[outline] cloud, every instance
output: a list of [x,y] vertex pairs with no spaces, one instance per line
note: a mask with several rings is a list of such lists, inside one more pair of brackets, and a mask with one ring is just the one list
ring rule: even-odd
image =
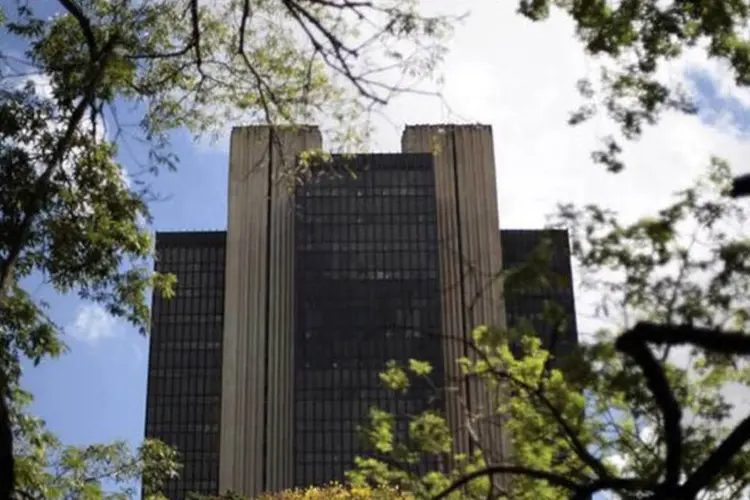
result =
[[86,304],[78,307],[75,318],[66,328],[66,332],[78,341],[90,344],[94,344],[105,338],[113,338],[119,333],[120,327],[116,319],[111,316],[103,307],[97,304]]
[[[628,221],[654,212],[668,203],[673,192],[686,186],[705,170],[713,154],[727,159],[737,174],[750,170],[746,160],[750,155],[750,90],[738,88],[727,65],[709,59],[698,49],[687,51],[684,56],[661,69],[663,76],[691,91],[705,108],[696,116],[668,112],[656,126],[647,128],[640,140],[625,145],[626,171],[614,176],[591,162],[590,153],[599,145],[598,138],[615,131],[613,124],[601,116],[575,128],[567,125],[568,114],[581,103],[575,82],[597,70],[575,38],[572,20],[555,11],[546,22],[533,23],[516,14],[517,2],[462,1],[456,8],[471,10],[470,16],[458,30],[444,67],[445,81],[444,96],[451,109],[450,113],[438,100],[405,94],[394,101],[380,122],[373,150],[399,151],[401,131],[406,124],[446,122],[482,122],[493,126],[500,227],[505,228],[539,228],[545,224],[547,215],[555,211],[558,202],[597,203],[618,211]],[[594,299],[577,288],[576,297],[579,329],[584,335],[600,326],[587,307]],[[723,391],[735,406],[735,415],[749,410],[750,390],[735,384]],[[433,0],[430,5],[447,5],[447,1]]]

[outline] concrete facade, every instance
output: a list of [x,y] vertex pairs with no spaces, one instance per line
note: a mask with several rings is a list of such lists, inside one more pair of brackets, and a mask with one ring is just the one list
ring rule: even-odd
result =
[[[266,127],[234,128],[231,139],[222,378],[219,491],[231,490],[251,496],[267,491],[277,491],[293,485],[293,352],[294,220],[292,192],[282,179],[295,165],[297,155],[304,150],[321,148],[321,136],[317,128],[273,129]],[[499,239],[494,157],[491,127],[482,125],[452,126],[408,126],[401,139],[404,153],[434,153],[442,305],[443,345],[447,383],[460,378],[456,358],[469,354],[465,342],[475,325],[505,326],[505,316],[502,283],[502,253]],[[469,437],[463,429],[467,411],[476,412],[491,408],[499,395],[481,391],[478,385],[467,384],[445,402],[448,419],[456,437],[456,452],[468,452],[471,448]],[[507,457],[508,450],[497,423],[487,422],[476,429],[496,461]]]
[[[430,126],[407,126],[402,137],[402,151],[407,152],[433,152],[435,165],[442,290],[444,349],[446,377],[449,381],[461,379],[456,359],[462,356],[473,357],[474,353],[467,351],[466,340],[470,340],[471,330],[480,324],[504,328],[506,324],[501,274],[502,270],[502,249],[496,232],[499,226],[493,141],[491,127],[483,125],[455,126],[434,125]],[[468,383],[446,400],[446,415],[454,433],[456,453],[468,453],[471,447],[468,434],[465,430],[467,412],[483,412],[491,409],[499,395],[486,393],[476,383]],[[477,425],[479,436],[496,461],[508,456],[507,444],[496,422],[485,421]]]
[[225,316],[223,351],[219,491],[231,490],[253,496],[265,491],[275,491],[288,487],[292,481],[292,447],[293,431],[292,352],[293,308],[291,292],[294,280],[293,231],[294,214],[290,187],[287,181],[296,164],[297,155],[303,151],[320,148],[322,140],[319,130],[313,127],[280,128],[260,127],[243,127],[232,130],[230,151]]
[[[342,372],[353,381],[355,372],[373,371],[365,391],[376,389],[378,367],[346,368],[340,359],[369,362],[344,346],[360,342],[360,351],[376,351],[348,333],[356,328],[342,323],[343,313],[328,314],[318,327],[330,331],[329,320],[347,335],[346,343],[311,341],[340,363],[327,370],[336,375],[317,383],[315,370],[298,369],[295,362],[329,359],[312,351],[306,354],[294,338],[303,322],[295,313],[302,270],[312,267],[296,246],[306,240],[297,233],[301,202],[291,185],[299,152],[321,148],[321,133],[314,127],[283,128],[245,127],[233,129],[231,139],[227,233],[157,233],[158,270],[177,274],[176,300],[153,302],[146,434],[177,446],[186,464],[185,475],[167,486],[170,500],[183,500],[189,491],[210,496],[230,490],[253,497],[265,491],[279,491],[295,485],[295,452],[314,450],[315,475],[297,474],[297,479],[318,481],[318,455],[332,454],[330,462],[341,461],[342,452],[317,441],[344,431],[330,432],[332,407],[343,427],[354,413],[341,410],[353,400],[371,402],[376,396],[344,399],[333,394],[342,386]],[[402,136],[403,155],[373,155],[362,160],[403,175],[407,181],[368,182],[365,175],[344,190],[337,186],[308,205],[312,216],[316,206],[332,207],[317,211],[338,220],[326,226],[310,225],[317,247],[305,251],[320,252],[337,245],[336,263],[344,271],[363,271],[343,264],[342,245],[364,242],[358,234],[372,226],[405,227],[405,215],[417,217],[419,230],[433,234],[423,241],[437,241],[437,256],[420,247],[440,281],[419,300],[435,297],[441,311],[420,309],[422,319],[403,326],[429,333],[434,325],[424,317],[439,318],[442,341],[420,344],[416,338],[396,339],[392,347],[411,357],[410,345],[423,354],[431,348],[447,384],[461,379],[455,358],[471,354],[466,341],[477,324],[500,326],[538,317],[546,299],[558,303],[574,318],[573,290],[568,284],[552,291],[505,292],[500,275],[503,269],[522,263],[543,237],[552,239],[553,270],[570,280],[570,257],[566,232],[528,231],[499,231],[492,131],[489,126],[408,126]],[[476,385],[464,384],[441,403],[455,435],[455,452],[469,452],[472,446],[464,425],[467,414],[490,408],[501,394],[486,394]],[[500,421],[475,428],[496,463],[510,455]],[[387,258],[403,259],[404,251],[366,248],[351,253],[376,254],[375,262],[365,259],[366,272],[390,270]],[[430,171],[430,209],[418,206],[429,197],[415,192],[426,182],[409,180],[417,162]],[[400,291],[384,294],[394,302],[381,310],[409,309],[414,296],[401,279]],[[537,324],[545,346],[563,354],[577,339],[574,320],[569,333],[556,347],[547,345],[554,333]],[[379,246],[423,240],[400,230],[370,239]],[[356,333],[375,337],[386,332],[344,299],[345,305],[367,320],[371,330]],[[350,298],[357,296],[342,284],[341,276],[322,285]],[[304,419],[325,421],[319,432],[294,428],[304,414]],[[307,384],[295,381],[295,377],[309,378],[310,392],[327,393],[317,401],[317,395],[299,403]],[[423,259],[402,269],[423,272]],[[357,206],[369,203],[383,207],[370,211]],[[300,409],[315,406],[315,418]],[[301,447],[296,438],[316,438]],[[378,295],[367,293],[368,308]],[[392,350],[381,354],[394,360]],[[369,291],[376,285],[360,284]]]

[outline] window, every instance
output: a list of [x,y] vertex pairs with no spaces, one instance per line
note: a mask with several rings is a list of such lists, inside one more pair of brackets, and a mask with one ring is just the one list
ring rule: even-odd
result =
[[150,337],[150,346],[147,412],[147,436],[161,439],[179,446],[185,466],[185,474],[168,484],[167,490],[169,498],[182,499],[191,491],[207,494],[217,494],[218,460],[218,431],[220,415],[221,373],[221,332],[223,305],[224,235],[217,233],[213,246],[206,246],[203,241],[159,241],[159,270],[176,274],[178,281],[176,297],[171,300],[156,299],[154,303],[152,331]]
[[[295,478],[299,487],[318,481],[343,480],[343,471],[351,467],[354,456],[360,452],[356,428],[366,418],[370,407],[376,404],[393,403],[392,394],[380,388],[379,375],[387,359],[429,358],[435,367],[434,377],[442,377],[442,345],[434,342],[435,348],[425,349],[419,329],[432,320],[439,329],[440,313],[440,293],[436,270],[431,274],[429,264],[437,261],[437,244],[429,236],[437,233],[431,155],[363,155],[352,160],[359,179],[339,178],[334,191],[330,183],[326,205],[331,211],[331,217],[325,219],[297,218],[295,224],[297,263],[295,301],[298,306],[295,337],[295,363],[296,439]],[[400,397],[401,407],[424,409],[433,394],[428,383]],[[310,194],[307,187],[297,188],[296,199],[300,212],[308,214],[319,207],[319,200]],[[322,190],[328,181],[320,178],[318,187]],[[308,463],[319,464],[318,468],[307,468]]]

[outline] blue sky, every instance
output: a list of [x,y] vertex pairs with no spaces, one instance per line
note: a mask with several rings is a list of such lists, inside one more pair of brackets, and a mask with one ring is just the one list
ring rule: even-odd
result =
[[[33,411],[44,418],[51,429],[68,444],[83,444],[124,439],[136,445],[143,439],[148,341],[131,327],[108,316],[99,308],[80,300],[73,295],[61,296],[48,288],[36,286],[32,278],[30,289],[36,297],[50,302],[50,315],[65,331],[63,338],[70,348],[69,354],[36,367],[27,366],[23,382],[35,396]],[[225,228],[227,168],[226,148],[196,147],[184,132],[173,135],[173,147],[183,160],[178,174],[164,173],[153,179],[152,186],[165,199],[151,205],[156,230],[221,229]],[[120,159],[125,168],[135,169],[132,155],[143,154],[131,140],[131,148],[120,148]],[[20,54],[25,48],[21,45],[9,43],[10,37],[5,37],[2,50]],[[55,12],[49,8],[57,3],[39,7],[38,15],[48,15]],[[119,111],[123,123],[131,120],[127,108],[123,106]]]
[[[65,339],[71,349],[68,355],[26,371],[25,381],[36,397],[34,410],[46,419],[50,427],[69,443],[84,443],[124,438],[136,444],[143,438],[143,430],[148,342],[131,327],[106,316],[98,309],[72,296],[61,296],[40,288],[39,295],[50,301],[52,317],[66,329]],[[156,230],[224,229],[226,209],[227,155],[225,151],[196,148],[180,134],[175,137],[175,148],[183,159],[178,174],[164,173],[154,180],[154,186],[167,200],[152,204]]]
[[[702,59],[689,59],[674,70],[676,76],[698,92],[703,107],[699,117],[669,117],[628,151],[633,170],[615,179],[591,166],[588,159],[595,137],[608,128],[599,122],[573,131],[564,124],[568,113],[577,103],[573,82],[588,68],[565,20],[553,18],[547,26],[532,27],[499,2],[491,10],[475,2],[478,10],[459,31],[446,67],[446,98],[458,114],[447,116],[437,103],[414,97],[403,97],[389,112],[395,124],[446,121],[462,118],[494,125],[501,226],[506,227],[540,227],[556,201],[608,201],[631,213],[648,208],[678,186],[674,183],[692,177],[713,153],[740,160],[750,155],[746,134],[750,128],[747,94],[736,94],[723,69]],[[24,383],[37,396],[33,410],[46,419],[51,429],[68,443],[77,444],[125,439],[136,445],[143,437],[148,342],[130,327],[117,322],[72,296],[60,297],[41,287],[36,294],[52,303],[52,317],[67,329],[65,338],[72,351],[64,357],[26,370]],[[174,146],[182,161],[177,173],[164,173],[153,180],[153,186],[167,198],[151,206],[156,230],[205,230],[226,228],[227,140],[214,145],[196,144],[184,133],[174,135]],[[397,150],[399,130],[383,122],[374,146],[378,150]],[[521,56],[512,46],[526,46],[527,52]],[[484,39],[497,36],[497,43],[489,47]],[[122,163],[127,167],[133,160],[123,154]],[[622,186],[635,186],[627,197]],[[495,20],[501,19],[501,30]]]

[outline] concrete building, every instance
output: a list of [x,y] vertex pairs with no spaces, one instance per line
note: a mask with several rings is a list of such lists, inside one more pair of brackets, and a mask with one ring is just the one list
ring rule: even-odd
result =
[[[170,486],[169,498],[180,499],[190,490],[205,493],[232,490],[250,495],[339,479],[361,451],[354,432],[374,403],[404,415],[432,406],[445,412],[454,431],[456,452],[469,451],[469,438],[460,430],[466,409],[476,412],[492,402],[479,386],[461,385],[459,391],[443,398],[426,385],[398,398],[380,388],[377,375],[388,359],[426,358],[433,363],[436,386],[459,378],[455,358],[467,354],[463,339],[478,324],[506,325],[506,304],[511,321],[537,312],[544,300],[554,300],[573,313],[572,291],[569,286],[541,294],[505,295],[500,277],[503,267],[523,259],[542,231],[503,232],[499,238],[491,128],[484,126],[407,126],[402,139],[402,153],[334,157],[323,166],[298,163],[298,154],[322,145],[316,128],[276,129],[265,127],[237,128],[231,135],[228,232],[224,233],[157,233],[158,269],[178,274],[177,296],[171,301],[154,300],[146,433],[179,446],[187,464],[181,480]],[[571,276],[566,233],[552,232],[553,261],[564,275]],[[509,452],[496,425],[478,429],[498,458]],[[293,187],[286,180],[304,174],[308,180]],[[576,342],[574,323],[566,342]],[[405,419],[397,425],[405,432]]]

